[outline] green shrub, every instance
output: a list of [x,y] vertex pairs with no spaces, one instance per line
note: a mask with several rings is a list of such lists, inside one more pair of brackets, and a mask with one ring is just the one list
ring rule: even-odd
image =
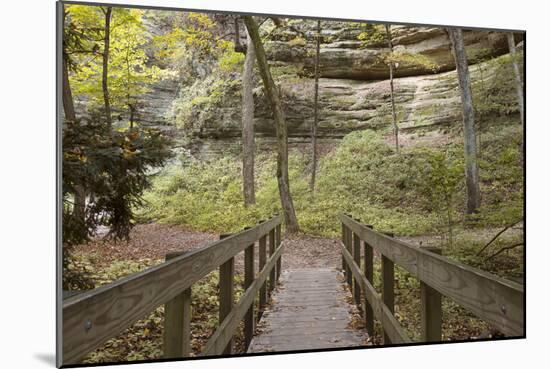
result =
[[288,45],[291,46],[306,46],[307,43],[305,39],[301,37],[298,36],[298,37],[292,39],[288,41]]
[[226,73],[231,72],[240,72],[242,68],[244,62],[244,58],[245,58],[243,53],[236,52],[232,50],[227,50],[229,51],[224,52],[218,61],[218,65],[221,71]]
[[[368,131],[357,131],[347,135],[338,147],[320,160],[315,194],[309,191],[309,156],[296,151],[291,152],[289,158],[290,187],[301,231],[313,235],[337,237],[340,231],[338,216],[341,212],[349,213],[380,230],[402,235],[440,234],[449,230],[449,215],[453,224],[460,222],[465,198],[463,187],[463,157],[461,144],[452,144],[445,148],[419,148],[396,154],[378,133]],[[211,162],[204,163],[193,161],[185,167],[171,167],[157,178],[153,189],[146,194],[147,206],[140,210],[142,219],[183,225],[198,230],[222,233],[237,231],[281,211],[277,182],[275,154],[257,154],[256,163],[256,205],[247,208],[243,206],[242,183],[242,167],[239,158],[227,156]],[[514,169],[516,156],[512,151],[509,139],[502,139],[502,145],[495,145],[483,155],[491,164],[481,164],[485,189],[492,184],[498,185],[497,193],[488,195],[478,219],[486,225],[502,224],[502,218],[509,219],[522,210],[522,195],[514,195],[519,201],[505,201],[509,191],[521,191],[516,183],[522,179],[513,179],[519,169]],[[503,215],[502,211],[512,213]],[[492,155],[496,160],[489,160]]]

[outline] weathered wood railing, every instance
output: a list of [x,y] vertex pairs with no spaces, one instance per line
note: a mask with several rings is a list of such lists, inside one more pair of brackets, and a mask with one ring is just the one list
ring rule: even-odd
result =
[[[216,355],[232,352],[232,338],[241,320],[245,320],[245,343],[250,343],[254,329],[254,297],[259,293],[260,311],[266,305],[268,292],[272,291],[280,274],[283,245],[281,241],[281,215],[275,217],[256,226],[223,238],[204,247],[182,254],[168,254],[166,262],[121,279],[111,284],[70,297],[63,301],[62,360],[63,364],[75,364],[84,356],[144,317],[159,306],[165,303],[164,357],[168,358],[185,357],[190,353],[191,286],[211,272],[219,268],[220,278],[220,325],[208,342],[201,355]],[[234,306],[234,257],[244,249],[245,255],[245,290],[239,302]],[[254,248],[258,240],[259,268],[257,276],[254,266]],[[269,256],[266,246],[269,237]]]
[[[342,255],[342,266],[356,304],[361,308],[363,301],[366,328],[372,335],[374,326],[374,317],[381,322],[384,333],[384,343],[404,343],[412,341],[394,316],[394,264],[399,265],[421,281],[421,297],[422,341],[440,341],[442,320],[441,296],[445,295],[503,333],[510,336],[524,336],[524,289],[522,285],[443,257],[437,250],[412,246],[404,242],[394,239],[392,235],[374,231],[371,226],[363,224],[347,215],[341,215],[342,231],[341,251]],[[373,285],[373,249],[381,255],[381,270],[382,294],[378,294]],[[363,253],[361,256],[361,241],[363,241]],[[362,257],[364,269],[360,270]]]

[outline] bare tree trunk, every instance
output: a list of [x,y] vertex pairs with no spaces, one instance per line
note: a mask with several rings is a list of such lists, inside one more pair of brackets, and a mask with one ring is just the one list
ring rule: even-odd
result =
[[130,114],[129,118],[130,128],[134,128],[135,115],[136,109],[134,104],[128,104],[129,110],[130,110]]
[[[518,102],[522,127],[526,126],[525,125],[524,118],[524,104],[523,83],[519,68],[517,61],[517,55],[514,37],[514,33],[508,33],[507,37],[508,39],[509,50],[512,62],[512,64],[516,81],[516,89],[518,98]],[[524,149],[524,138],[523,136],[520,151],[521,161],[522,167],[524,164],[524,159],[523,155]]]
[[253,69],[256,56],[254,46],[250,37],[247,34],[247,46],[243,72],[242,77],[242,132],[243,154],[243,185],[244,203],[246,207],[255,203],[254,169],[255,149],[254,124],[254,109],[253,86]]
[[[482,131],[482,123],[484,118],[483,116],[483,112],[478,110],[477,115],[478,119],[476,121],[477,127],[476,131],[477,135],[477,153],[478,157],[481,157],[482,147],[482,139],[481,135]],[[480,95],[487,99],[487,95],[485,91],[483,69],[480,61],[477,65],[480,76],[480,85],[481,93]]]
[[514,37],[514,33],[508,33],[508,40],[509,50],[512,62],[512,64],[516,81],[516,87],[518,99],[518,103],[520,112],[520,116],[522,125],[524,124],[524,106],[523,85],[522,78],[520,73],[519,66],[517,62],[517,55]]
[[463,114],[464,145],[467,197],[467,205],[466,210],[467,214],[475,213],[479,207],[481,202],[481,198],[477,166],[477,154],[474,112],[471,91],[471,86],[467,59],[463,41],[462,30],[458,28],[449,28],[448,33],[452,44],[461,95]]
[[258,66],[263,82],[267,97],[270,103],[274,117],[276,132],[278,149],[277,158],[277,177],[280,197],[285,219],[286,230],[291,233],[298,232],[299,228],[291,195],[289,185],[288,162],[288,147],[287,128],[279,95],[272,77],[267,60],[264,48],[259,34],[258,25],[251,16],[244,16],[243,18],[250,37],[254,45]]
[[[392,113],[393,127],[394,131],[395,143],[395,147],[397,154],[399,151],[399,147],[398,128],[396,112],[395,105],[394,93],[393,72],[393,61],[390,60],[389,64],[390,86],[390,94]],[[385,26],[387,35],[388,42],[388,46],[390,50],[390,53],[393,53],[393,42],[392,44],[390,25],[386,24]]]
[[318,94],[319,86],[318,82],[319,78],[320,40],[321,36],[321,21],[317,20],[317,26],[316,49],[314,85],[314,117],[312,127],[311,137],[312,147],[312,170],[310,184],[310,188],[313,193],[315,189],[316,172],[317,166],[317,137],[318,115]]
[[112,7],[108,6],[104,11],[105,15],[104,40],[103,62],[102,77],[102,84],[103,94],[105,109],[106,121],[110,128],[112,123],[111,116],[111,111],[109,94],[108,85],[108,66],[109,60],[110,38],[110,26],[112,10]]
[[63,54],[63,58],[62,85],[63,83],[62,90],[62,98],[65,116],[65,121],[76,122],[76,116],[72,94],[72,93],[69,81],[68,64],[65,53]]

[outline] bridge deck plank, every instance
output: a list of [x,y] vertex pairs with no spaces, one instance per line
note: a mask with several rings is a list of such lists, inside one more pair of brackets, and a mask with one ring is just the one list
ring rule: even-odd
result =
[[333,269],[295,269],[283,271],[281,278],[281,283],[273,295],[269,309],[264,312],[255,335],[247,352],[270,352],[293,351],[316,349],[327,349],[341,347],[365,346],[368,338],[366,331],[354,329],[350,327],[352,312],[355,307],[349,303],[351,296],[349,291],[345,289],[339,272]]

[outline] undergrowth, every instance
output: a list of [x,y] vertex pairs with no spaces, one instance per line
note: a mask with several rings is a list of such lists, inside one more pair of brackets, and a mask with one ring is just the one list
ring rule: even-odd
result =
[[[83,359],[83,363],[108,363],[124,361],[147,360],[163,358],[164,306],[160,306],[147,316],[138,321],[115,337],[109,340],[101,347],[90,353]],[[219,308],[219,284],[218,273],[215,271],[210,273],[192,286],[191,355],[195,356],[199,354],[219,324],[218,320]],[[107,284],[126,276],[135,273],[162,262],[162,260],[143,259],[138,261],[128,260],[118,260],[105,266],[95,254],[80,255],[76,254],[74,262],[83,268],[87,273],[87,277],[94,282],[96,287]],[[235,276],[235,304],[239,301],[243,292],[243,276],[237,272]],[[237,352],[242,351],[243,345],[243,334],[241,326],[235,336],[235,348]]]
[[[290,186],[301,231],[308,234],[331,237],[337,237],[340,231],[337,215],[342,212],[350,213],[379,230],[407,236],[447,232],[449,225],[475,227],[502,226],[522,217],[523,209],[523,179],[518,157],[518,129],[507,127],[482,147],[479,161],[482,195],[482,206],[477,216],[464,219],[465,194],[463,180],[464,167],[462,146],[458,144],[450,144],[442,148],[418,147],[396,154],[376,132],[361,131],[348,134],[338,147],[320,160],[315,193],[310,192],[308,185],[310,170],[309,156],[293,150],[289,158]],[[245,208],[243,202],[240,157],[224,157],[208,162],[192,161],[168,168],[155,179],[153,189],[145,194],[146,206],[139,210],[140,220],[182,225],[195,230],[223,233],[237,231],[281,211],[275,172],[276,166],[274,154],[258,153],[256,160],[256,205]]]

